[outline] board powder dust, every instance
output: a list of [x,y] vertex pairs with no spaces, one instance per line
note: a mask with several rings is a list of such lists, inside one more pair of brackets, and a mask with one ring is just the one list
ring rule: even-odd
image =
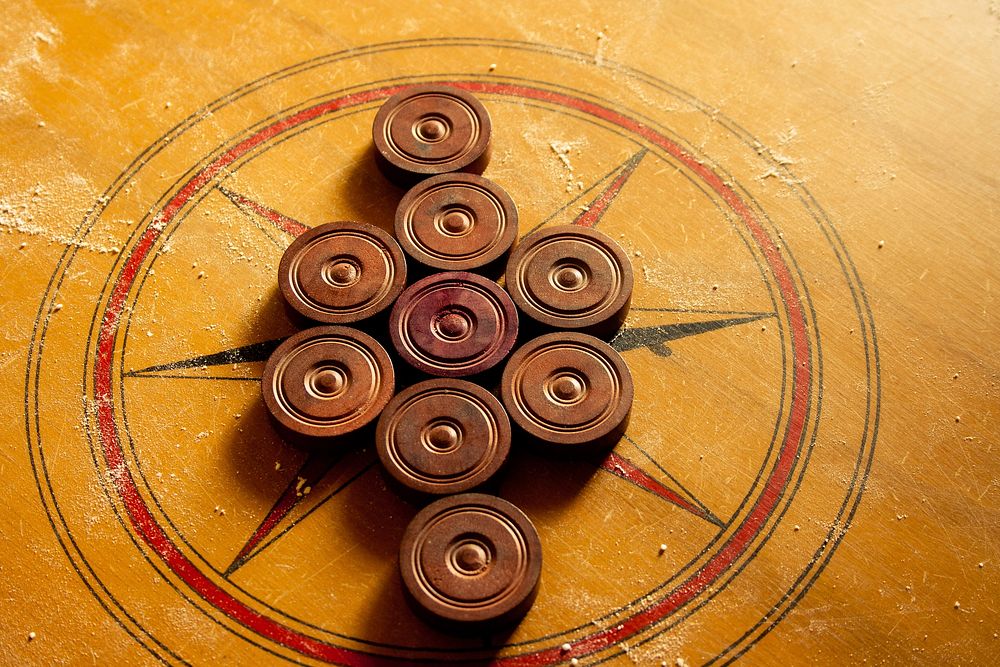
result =
[[[347,7],[294,2],[259,17],[224,11],[179,14],[158,0],[132,7],[126,23],[112,5],[38,7],[16,0],[10,6],[0,97],[5,185],[0,204],[6,302],[0,366],[12,418],[1,423],[10,511],[0,521],[9,587],[0,639],[13,663],[200,663],[222,654],[240,662],[526,664],[712,664],[898,662],[909,654],[929,663],[990,664],[995,639],[988,612],[998,580],[995,523],[995,336],[990,325],[1000,237],[989,223],[999,157],[988,141],[995,74],[995,15],[982,6],[893,9],[859,2],[782,14],[749,5],[736,15],[712,0],[691,11],[658,12],[637,5],[624,14],[607,4],[544,8],[515,0],[496,13],[473,4],[460,10],[465,37],[438,37],[457,16],[403,2],[381,21]],[[386,100],[413,85],[441,84],[476,95],[491,116],[493,155],[483,174],[517,201],[519,236],[561,225],[595,228],[619,242],[636,270],[628,316],[608,343],[628,362],[635,390],[626,438],[584,459],[530,448],[515,424],[507,464],[484,485],[531,517],[545,549],[539,595],[528,614],[485,641],[426,623],[408,604],[397,561],[402,536],[423,502],[383,472],[374,443],[376,419],[327,448],[292,448],[274,426],[259,393],[262,370],[280,342],[317,321],[288,318],[274,281],[283,250],[308,229],[334,219],[357,219],[391,233],[398,202],[410,186],[388,182],[373,156],[373,120]],[[388,308],[351,326],[376,338],[393,361],[398,392],[427,377],[397,357],[387,331]],[[528,341],[546,326],[519,311],[519,339]],[[406,255],[408,284],[436,271]],[[439,449],[456,440],[450,426],[432,434]],[[467,548],[459,560],[472,573],[481,553]],[[554,396],[573,397],[572,381],[549,386]],[[476,274],[497,279],[503,261]],[[335,387],[328,374],[313,390]],[[487,374],[498,381],[506,359]]]

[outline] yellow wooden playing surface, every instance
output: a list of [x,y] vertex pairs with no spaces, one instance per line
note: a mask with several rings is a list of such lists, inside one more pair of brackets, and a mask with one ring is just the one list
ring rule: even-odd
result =
[[[3,385],[0,640],[5,664],[99,663],[570,664],[990,664],[1000,650],[997,347],[1000,7],[983,2],[861,3],[353,3],[6,3],[0,33],[0,250],[3,256],[0,367]],[[379,104],[402,85],[443,81],[474,91],[492,114],[495,143],[486,175],[506,188],[519,207],[522,233],[543,224],[594,223],[630,253],[636,284],[627,327],[614,342],[635,376],[635,405],[626,436],[605,460],[541,458],[519,439],[498,491],[532,517],[545,549],[540,594],[524,622],[508,633],[458,638],[428,627],[407,606],[397,568],[398,541],[418,505],[395,494],[363,438],[330,455],[310,455],[282,442],[266,418],[257,383],[269,348],[294,331],[277,294],[276,270],[282,251],[300,229],[334,219],[358,219],[389,229],[402,191],[386,183],[372,161],[370,127]]]

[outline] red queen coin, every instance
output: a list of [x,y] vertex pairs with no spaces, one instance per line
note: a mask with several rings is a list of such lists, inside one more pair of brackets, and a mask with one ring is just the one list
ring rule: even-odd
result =
[[428,374],[446,377],[459,377],[477,374],[494,367],[506,357],[516,341],[518,330],[518,318],[516,308],[507,293],[494,282],[481,276],[465,272],[446,272],[432,275],[418,281],[406,289],[396,302],[390,316],[390,336],[399,355],[413,367]]

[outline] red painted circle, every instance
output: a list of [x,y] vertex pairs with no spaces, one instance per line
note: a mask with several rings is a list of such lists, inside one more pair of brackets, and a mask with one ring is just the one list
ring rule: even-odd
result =
[[[657,623],[709,588],[743,555],[778,504],[789,481],[803,440],[813,376],[804,306],[794,283],[792,270],[754,211],[725,179],[672,140],[643,123],[602,105],[559,92],[517,84],[471,81],[446,83],[479,94],[510,96],[572,109],[636,135],[673,157],[725,201],[758,246],[778,288],[788,316],[793,379],[788,426],[779,447],[776,461],[745,519],[730,532],[719,550],[692,574],[641,609],[611,627],[586,635],[571,643],[569,652],[558,646],[496,660],[502,665],[544,665],[564,661],[574,655],[586,655],[618,642]],[[228,617],[260,635],[306,656],[345,665],[398,665],[398,660],[337,646],[315,639],[264,615],[235,598],[206,575],[168,537],[141,496],[126,461],[110,399],[96,401],[99,442],[112,473],[109,477],[138,536],[179,578]],[[97,332],[93,387],[98,398],[113,395],[112,356],[126,301],[146,258],[165,229],[200,191],[213,186],[216,178],[240,158],[308,122],[339,111],[389,97],[407,86],[396,85],[360,91],[324,102],[273,121],[219,155],[191,177],[152,219],[126,257],[112,289]]]

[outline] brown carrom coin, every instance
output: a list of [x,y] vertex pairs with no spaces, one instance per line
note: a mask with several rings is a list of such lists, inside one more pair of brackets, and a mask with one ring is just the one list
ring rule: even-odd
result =
[[278,282],[281,293],[290,307],[309,320],[329,324],[349,324],[365,319],[387,308],[406,286],[406,261],[398,243],[386,232],[370,224],[348,221],[340,221],[319,225],[298,236],[286,249],[279,264]]
[[376,115],[372,131],[377,162],[387,177],[397,183],[410,184],[432,175],[461,171],[482,173],[489,161],[492,127],[489,114],[480,101],[468,91],[439,84],[423,84],[410,87],[390,97],[382,106]]
[[502,259],[509,251],[517,236],[518,214],[515,204],[506,191],[493,181],[474,174],[456,173],[432,177],[416,185],[403,197],[396,211],[395,222],[396,237],[406,253],[416,261],[433,269],[455,271],[476,270]]
[[634,393],[631,374],[624,360],[610,345],[592,336],[575,332],[558,332],[541,336],[525,344],[512,355],[503,372],[501,383],[501,397],[512,421],[530,435],[546,443],[570,447],[600,447],[613,445],[625,430],[630,412]]
[[272,353],[265,366],[261,383],[264,402],[283,433],[298,443],[310,445],[321,445],[328,439],[351,433],[371,422],[377,417],[393,395],[395,382],[393,368],[388,354],[374,338],[353,328],[337,326],[318,326],[301,331],[288,338]]
[[404,291],[392,309],[389,322],[391,339],[400,356],[416,369],[432,375],[454,377],[473,375],[490,369],[502,361],[514,346],[518,331],[518,317],[516,308],[507,293],[494,282],[476,274],[465,272],[446,272],[432,275],[418,281]]
[[382,413],[376,431],[376,443],[379,456],[385,468],[394,479],[407,488],[425,493],[441,495],[467,491],[488,481],[506,462],[511,446],[511,428],[507,414],[500,402],[486,389],[467,381],[452,378],[427,380],[412,386],[396,395]]
[[516,622],[528,611],[536,596],[542,562],[541,544],[537,532],[529,518],[512,503],[490,495],[470,493],[446,497],[431,504],[417,514],[406,529],[400,549],[400,570],[406,589],[419,610],[432,619],[454,626],[474,627],[507,625]]
[[633,284],[632,266],[623,249],[608,236],[594,229],[575,225],[562,225],[536,231],[525,238],[511,254],[506,271],[506,286],[512,298],[522,312],[534,320],[549,327],[578,330],[596,334],[605,334],[616,330],[625,319],[631,299]]

